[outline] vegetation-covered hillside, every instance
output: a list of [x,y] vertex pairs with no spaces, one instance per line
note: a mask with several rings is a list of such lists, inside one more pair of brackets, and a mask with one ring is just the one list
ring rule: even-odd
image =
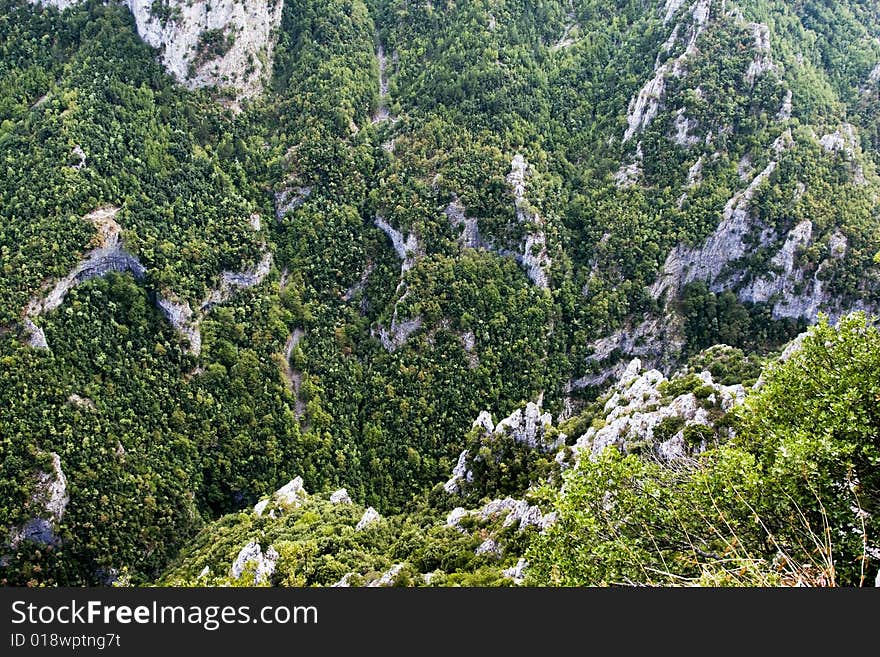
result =
[[[788,582],[810,564],[836,583],[856,584],[878,568],[869,525],[848,525],[853,494],[868,515],[878,495],[868,467],[876,464],[877,419],[871,415],[873,329],[848,319],[838,331],[848,349],[823,346],[839,329],[823,326],[805,357],[820,360],[821,388],[791,360],[734,410],[697,375],[710,371],[713,386],[753,385],[765,361],[826,312],[833,323],[853,309],[875,313],[880,302],[880,142],[880,11],[869,1],[582,0],[429,2],[402,0],[284,0],[269,36],[240,27],[199,31],[179,1],[117,5],[88,0],[64,8],[0,0],[0,531],[0,581],[9,584],[190,583],[223,581],[244,545],[257,540],[267,582],[295,584],[365,583],[399,565],[392,581],[447,583]],[[603,405],[634,359],[671,377],[656,410],[692,393],[701,421],[673,412],[655,438],[653,424],[611,438]],[[540,445],[474,422],[487,408],[496,419],[538,408]],[[309,496],[274,518],[254,514],[253,505],[299,475]],[[640,527],[622,529],[603,514],[606,480],[615,480]],[[154,48],[157,22],[196,45],[185,75],[170,64],[181,41]],[[834,574],[804,538],[823,535],[836,527]],[[457,466],[470,468],[473,480],[442,489]],[[353,528],[369,506],[384,519],[358,532]],[[354,504],[331,504],[329,494],[344,486]],[[655,451],[680,433],[681,450]],[[279,0],[260,5],[274,22]],[[455,507],[474,511],[447,526]],[[749,530],[720,525],[734,516]],[[774,563],[774,540],[788,561]],[[626,487],[636,479],[656,493]]]
[[488,433],[482,415],[470,435],[462,462],[466,468],[415,501],[405,513],[368,522],[370,514],[337,493],[327,498],[274,496],[265,507],[225,516],[199,533],[160,583],[174,585],[335,585],[339,586],[552,585],[739,585],[872,586],[880,563],[877,518],[880,483],[877,478],[880,380],[880,333],[860,315],[852,315],[833,328],[825,322],[789,346],[780,359],[768,363],[754,384],[729,383],[749,369],[741,352],[729,348],[707,351],[669,380],[635,362],[605,396],[560,427],[544,425],[529,434],[527,422],[506,421]]

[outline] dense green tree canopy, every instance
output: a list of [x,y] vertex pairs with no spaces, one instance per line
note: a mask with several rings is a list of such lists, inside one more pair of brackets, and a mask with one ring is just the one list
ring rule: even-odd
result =
[[[318,503],[273,530],[292,565],[287,583],[333,583],[369,547],[374,570],[407,560],[417,572],[470,573],[468,583],[499,583],[536,532],[510,533],[502,562],[474,558],[472,541],[443,529],[451,501],[438,493],[463,449],[484,450],[476,484],[462,503],[477,505],[499,495],[532,495],[546,506],[556,497],[535,487],[560,475],[552,454],[525,453],[508,436],[477,444],[472,422],[486,408],[498,419],[537,399],[563,427],[569,447],[596,420],[599,389],[576,384],[640,352],[670,370],[684,364],[751,385],[766,357],[815,321],[815,308],[792,317],[775,311],[783,291],[757,302],[747,292],[765,277],[783,272],[792,229],[810,222],[810,238],[789,248],[793,270],[786,292],[801,301],[819,286],[823,308],[837,317],[852,307],[874,309],[880,304],[878,206],[878,77],[880,16],[872,3],[754,0],[713,4],[705,22],[689,1],[665,21],[664,4],[629,0],[414,2],[402,0],[286,0],[262,94],[231,103],[229,89],[187,89],[165,71],[124,6],[87,0],[63,11],[18,0],[0,0],[0,531],[0,581],[13,584],[94,584],[124,575],[133,584],[153,583],[188,544],[174,577],[187,582],[213,532],[237,523],[235,541],[268,521],[235,516],[298,474],[317,496],[344,485],[359,505],[376,507],[392,524],[367,547],[352,539],[338,556],[315,516],[330,512],[329,528],[354,518]],[[644,564],[661,553],[670,572],[698,579],[706,562],[680,556],[681,541],[703,527],[694,516],[657,548],[636,528],[610,538],[585,509],[603,498],[588,482],[621,481],[621,503],[637,515],[654,513],[645,496],[625,486],[635,477],[650,482],[660,501],[703,504],[715,484],[745,525],[765,485],[755,472],[777,468],[773,485],[798,503],[776,509],[778,526],[825,511],[838,525],[851,500],[834,486],[858,490],[864,510],[876,496],[865,432],[876,431],[866,353],[830,351],[840,368],[797,380],[796,365],[768,374],[742,421],[737,443],[705,455],[700,469],[672,471],[634,456],[605,456],[570,473],[571,494],[557,500],[561,521],[535,548],[564,557],[567,528],[587,525],[591,538],[570,555],[607,550],[600,566],[587,559],[555,574],[534,555],[536,578],[563,583],[659,580],[634,567],[628,549]],[[661,294],[651,293],[673,248],[699,248],[747,193],[747,248],[711,281],[699,276]],[[51,312],[32,309],[103,242],[90,213],[114,208],[122,246],[144,268],[81,280]],[[7,538],[41,512],[37,491],[56,453],[70,493],[55,545]],[[210,30],[199,37],[199,64],[230,52],[229,36]],[[834,544],[848,555],[837,567],[837,582],[858,582],[854,534]],[[170,301],[193,312],[174,329],[159,306]],[[805,494],[798,469],[814,458],[816,497]],[[635,330],[647,317],[666,332],[661,339]],[[742,470],[743,501],[722,486]],[[723,554],[725,533],[699,549]],[[785,416],[782,399],[789,394],[802,401]],[[821,406],[822,385],[842,406]],[[41,330],[49,348],[27,343]],[[234,556],[231,538],[217,562]],[[328,562],[305,568],[305,554]],[[833,335],[853,336],[852,320]],[[815,340],[802,356],[819,359]],[[155,4],[164,21],[171,6]]]

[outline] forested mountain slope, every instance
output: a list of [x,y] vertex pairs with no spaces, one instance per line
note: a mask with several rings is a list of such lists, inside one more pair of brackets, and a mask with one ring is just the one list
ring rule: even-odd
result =
[[[53,6],[0,0],[0,214],[0,526],[6,529],[0,578],[11,584],[112,582],[122,571],[133,584],[154,581],[206,522],[244,510],[299,475],[312,498],[344,486],[353,501],[422,531],[448,510],[424,499],[453,469],[482,410],[503,418],[532,401],[557,424],[583,417],[635,356],[668,376],[716,342],[732,346],[757,376],[761,361],[827,313],[834,321],[853,309],[876,313],[879,301],[880,13],[875,3],[755,0],[409,2],[393,0],[104,3],[56,1]],[[518,495],[548,471],[528,459],[518,483],[474,492],[473,508],[496,493]],[[354,510],[312,500],[303,514],[355,516]],[[344,560],[310,583],[355,571]],[[587,431],[566,432],[570,448]]]
[[159,582],[166,585],[496,586],[531,585],[791,586],[880,585],[880,548],[876,536],[880,481],[876,475],[880,336],[862,315],[851,315],[832,328],[825,322],[800,337],[761,370],[735,348],[718,346],[704,352],[669,378],[634,359],[601,398],[559,427],[533,403],[494,424],[487,410],[476,419],[450,479],[414,501],[405,513],[387,517],[355,504],[343,489],[327,495],[308,495],[297,478],[251,509],[224,516],[198,534]]

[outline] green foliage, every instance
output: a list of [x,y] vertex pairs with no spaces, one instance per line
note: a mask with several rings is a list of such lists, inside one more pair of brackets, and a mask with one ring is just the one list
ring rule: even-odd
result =
[[[769,584],[864,585],[877,566],[872,550],[878,494],[877,462],[880,457],[878,399],[880,392],[880,332],[859,314],[844,318],[837,328],[822,321],[785,363],[771,366],[763,372],[763,384],[740,410],[736,438],[724,445],[707,449],[694,461],[666,465],[608,449],[596,460],[582,459],[577,468],[565,473],[565,489],[555,500],[560,522],[533,542],[528,553],[535,584],[586,585],[632,583],[765,585]],[[709,439],[709,428],[696,425],[685,430],[689,443]]]
[[664,417],[659,424],[654,429],[653,436],[656,441],[661,442],[668,440],[684,428],[685,420],[681,416],[675,416]]
[[234,33],[228,32],[222,28],[204,30],[199,36],[196,48],[196,53],[190,64],[191,74],[204,64],[214,59],[222,57],[231,49],[235,41]]
[[[240,549],[251,540],[258,540],[265,552],[270,544],[279,554],[270,584],[285,586],[332,585],[346,577],[352,587],[375,583],[395,566],[394,586],[493,585],[504,584],[500,557],[493,555],[476,555],[475,550],[481,543],[480,533],[468,533],[446,526],[441,516],[422,503],[415,502],[409,514],[383,519],[358,532],[355,528],[364,507],[348,504],[334,505],[314,495],[300,507],[289,507],[277,518],[257,517],[247,512],[225,516],[198,534],[171,569],[158,581],[165,585],[239,585],[249,581],[247,573],[238,579],[231,579],[230,568]],[[201,573],[207,565],[211,573],[203,578]],[[432,574],[426,582],[424,572]]]
[[718,294],[711,292],[705,282],[699,281],[685,286],[680,304],[681,313],[685,321],[685,331],[690,351],[695,352],[717,344],[725,344],[751,351],[776,347],[790,340],[805,328],[805,321],[784,320],[776,322],[768,321],[767,307],[745,305],[739,301],[734,293],[728,290]]
[[164,26],[171,22],[176,22],[180,20],[182,16],[182,12],[179,5],[172,6],[169,0],[153,0],[150,9],[150,15],[157,20],[160,24]]
[[688,369],[694,372],[709,371],[715,381],[723,385],[732,385],[740,382],[747,387],[754,385],[761,371],[762,361],[754,355],[747,356],[742,350],[722,344],[708,348],[692,357],[688,362]]
[[[823,321],[809,335],[787,363],[766,372],[764,384],[746,407],[738,442],[759,457],[772,476],[766,513],[782,519],[803,517],[817,533],[826,532],[838,582],[845,584],[862,584],[865,574],[877,569],[876,557],[865,554],[866,541],[877,535],[877,506],[880,490],[877,466],[880,461],[880,406],[880,332],[860,313],[843,318],[836,328]],[[780,533],[789,531],[782,522],[778,522]]]
[[[656,8],[634,1],[412,3],[401,0],[285,1],[267,90],[233,113],[216,90],[186,91],[163,70],[124,7],[88,2],[64,10],[0,0],[0,457],[0,527],[18,527],[30,517],[29,493],[49,451],[59,453],[72,490],[59,550],[22,544],[1,572],[9,583],[94,584],[118,570],[135,585],[152,580],[205,523],[223,517],[189,549],[192,556],[227,526],[234,535],[211,558],[225,567],[257,520],[227,519],[296,474],[314,491],[345,485],[356,499],[396,519],[335,548],[307,513],[329,513],[337,530],[353,518],[320,506],[290,515],[301,525],[276,530],[284,584],[330,583],[368,553],[367,566],[378,573],[403,560],[414,568],[405,579],[440,568],[436,584],[501,584],[500,565],[476,560],[472,541],[439,526],[449,499],[408,515],[413,499],[447,478],[479,411],[505,414],[543,393],[546,410],[559,414],[597,339],[664,304],[647,292],[675,244],[697,245],[715,229],[730,199],[749,183],[736,173],[744,159],[758,172],[767,164],[769,145],[790,128],[793,144],[750,202],[749,214],[771,237],[733,265],[720,293],[697,280],[671,302],[683,317],[684,358],[724,383],[755,381],[759,358],[803,330],[804,322],[775,319],[772,304],[743,305],[736,291],[768,271],[789,229],[810,219],[814,238],[795,258],[845,308],[855,299],[877,304],[877,180],[870,161],[877,153],[877,90],[863,86],[878,55],[876,14],[863,3],[790,3],[743,0],[745,17],[769,24],[776,68],[748,85],[755,41],[748,25],[718,11],[699,38],[686,75],[670,77],[658,114],[637,140],[622,141],[629,104],[659,64],[674,62],[685,42],[657,58],[669,32]],[[69,272],[95,244],[95,229],[82,217],[102,206],[117,206],[125,246],[147,269],[143,282],[119,275],[81,285],[55,311],[36,320],[50,341],[48,353],[21,345],[21,323],[27,303]],[[189,355],[154,305],[157,294],[173,294],[197,309],[225,272],[242,271],[259,261],[263,247],[273,254],[273,270],[260,286],[239,292],[201,317],[202,353]],[[503,436],[487,442],[468,501],[521,492],[557,472],[550,455],[524,450]],[[549,291],[534,287],[516,257],[531,226],[520,223],[507,176],[516,152],[529,161],[525,208],[538,215],[552,262]],[[845,118],[859,127],[864,153],[829,155],[815,141]],[[406,272],[374,220],[377,214],[422,247]],[[235,34],[218,29],[201,33],[193,67],[229,53]],[[446,211],[456,198],[480,231],[478,248],[463,248]],[[387,352],[376,337],[395,317],[422,321],[405,343]],[[687,148],[670,142],[680,108],[695,122],[697,143]],[[634,158],[640,141],[643,175],[632,187],[615,185],[613,174]],[[590,404],[564,428],[571,441],[604,417]],[[707,391],[695,376],[671,382],[667,394],[693,393],[709,408]],[[688,475],[667,483],[663,469],[644,472],[703,504]],[[163,25],[181,17],[165,0],[155,0],[149,11]],[[379,98],[377,40],[387,56],[388,97]],[[621,581],[621,543],[599,581]],[[843,257],[827,259],[828,242],[838,229],[848,242]],[[622,481],[641,464],[602,462]],[[776,120],[787,89],[793,91],[793,119]],[[688,170],[703,157],[702,183],[687,188]],[[68,404],[71,393],[91,399],[94,410]],[[698,353],[722,341],[735,351]],[[372,121],[381,104],[395,120]],[[698,426],[687,433],[692,442],[709,436]],[[302,333],[286,361],[285,342]],[[735,470],[734,451],[718,466]]]

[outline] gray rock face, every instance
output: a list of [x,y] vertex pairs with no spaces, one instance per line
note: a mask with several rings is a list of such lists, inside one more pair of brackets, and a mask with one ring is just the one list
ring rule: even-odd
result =
[[477,219],[466,215],[466,210],[460,199],[456,195],[444,211],[451,225],[461,230],[458,240],[459,244],[464,248],[486,248],[487,244],[483,240],[480,233]]
[[702,175],[704,158],[702,154],[689,169],[686,183],[685,190],[679,199],[678,207],[682,208],[690,190],[698,186],[702,181]]
[[665,0],[665,5],[663,10],[664,16],[663,24],[667,25],[684,3],[684,0]]
[[805,340],[809,333],[806,331],[801,333],[784,348],[778,360],[781,364],[786,362],[801,351]]
[[280,488],[269,498],[258,502],[254,507],[254,513],[258,516],[262,516],[268,506],[272,505],[272,518],[275,511],[282,511],[284,507],[292,506],[297,507],[308,499],[308,494],[303,486],[303,479],[298,476]]
[[459,334],[459,337],[463,351],[465,352],[465,356],[469,369],[476,369],[479,365],[479,355],[476,350],[476,335],[471,331],[464,331]]
[[82,0],[46,0],[42,2],[33,2],[33,4],[41,4],[47,6],[53,6],[62,11],[67,8],[74,5],[79,3]]
[[376,56],[379,72],[378,82],[379,100],[379,104],[375,113],[371,119],[372,124],[377,124],[389,121],[392,123],[396,123],[398,119],[392,116],[388,107],[389,85],[387,70],[387,58],[381,43],[377,45]]
[[[725,204],[719,226],[702,244],[691,246],[681,243],[670,252],[659,275],[648,291],[653,298],[670,302],[678,297],[683,286],[693,281],[705,281],[712,292],[734,291],[742,303],[771,303],[773,319],[794,318],[815,322],[821,311],[834,319],[854,310],[874,311],[861,299],[850,305],[831,294],[823,274],[835,260],[847,256],[848,240],[838,229],[828,238],[828,250],[817,268],[799,258],[800,251],[815,247],[814,225],[807,220],[799,222],[786,234],[779,235],[777,227],[766,225],[752,213],[753,200],[778,167],[784,153],[795,144],[791,132],[787,130],[770,146],[767,165],[756,174],[752,155],[744,156],[738,168],[741,178],[748,183]],[[622,373],[623,365],[601,366],[615,352],[643,359],[658,367],[673,367],[684,341],[681,321],[671,309],[664,315],[651,315],[593,343],[594,352],[586,361],[599,365],[599,371],[571,382],[572,389],[598,385]],[[865,183],[865,174],[857,159],[859,146],[855,130],[850,124],[841,124],[835,131],[815,139],[825,150],[851,160],[854,184]],[[767,249],[782,240],[767,272],[751,279],[745,259],[754,252]],[[752,29],[757,54],[770,52],[766,26],[746,23],[736,12],[728,12],[733,19]],[[682,207],[688,195],[687,189],[699,183],[702,176],[702,155],[691,168],[685,190],[678,202]],[[779,120],[785,120],[790,113],[791,94],[787,91]],[[806,189],[801,183],[795,191],[793,202],[797,204]]]
[[339,581],[331,585],[331,587],[337,587],[346,588],[351,587],[350,579],[355,574],[350,572],[344,575]]
[[642,176],[643,170],[644,155],[641,143],[639,143],[633,156],[630,162],[622,164],[620,169],[613,175],[613,179],[617,188],[624,188],[634,186]]
[[[188,87],[220,86],[234,89],[239,98],[252,96],[261,90],[263,80],[269,72],[283,5],[280,0],[215,0],[211,1],[169,0],[157,4],[154,0],[124,0],[134,16],[138,33],[145,42],[160,51],[160,58],[167,71]],[[64,9],[83,0],[30,0]]]
[[409,293],[404,277],[406,273],[415,265],[418,259],[424,255],[424,250],[416,234],[411,232],[404,240],[403,235],[386,221],[381,215],[377,215],[374,220],[375,225],[379,228],[388,236],[397,255],[402,261],[400,278],[396,292],[398,296],[395,302],[390,327],[379,326],[377,330],[373,329],[373,335],[378,337],[383,346],[387,351],[392,352],[401,347],[413,333],[420,329],[423,323],[421,317],[402,319],[397,315],[400,305],[406,298]]
[[370,505],[365,511],[355,528],[356,531],[361,531],[373,524],[381,520],[380,514]]
[[[659,299],[667,290],[677,294],[681,287],[694,280],[708,280],[712,290],[716,292],[724,290],[733,282],[719,279],[728,263],[743,257],[750,249],[743,240],[754,231],[750,214],[750,203],[762,185],[778,167],[778,160],[774,159],[754,178],[746,188],[733,196],[724,208],[722,220],[716,230],[700,247],[692,248],[682,245],[675,247],[668,256],[662,272],[650,291],[653,298]],[[773,152],[778,156],[792,144],[791,132],[786,132],[774,143]],[[761,234],[762,247],[769,244],[772,235]]]
[[[771,270],[742,286],[746,271],[729,266],[755,250],[770,246],[777,238],[776,229],[761,224],[751,216],[750,204],[763,184],[776,171],[781,154],[793,145],[791,131],[785,131],[772,145],[770,162],[762,171],[753,177],[746,188],[732,197],[725,207],[720,225],[702,245],[694,248],[679,244],[668,256],[662,272],[649,291],[657,300],[667,292],[677,295],[683,285],[696,280],[706,280],[714,293],[734,288],[740,301],[750,303],[773,303],[773,319],[802,318],[813,323],[821,310],[838,317],[844,311],[827,290],[821,274],[829,265],[828,260],[842,258],[847,252],[847,239],[838,230],[830,236],[828,256],[809,276],[797,262],[799,252],[811,246],[814,240],[812,223],[808,220],[801,221],[789,231],[778,251],[771,260]],[[845,123],[836,132],[823,136],[818,142],[829,152],[843,152],[848,157],[853,157],[857,146],[853,127]],[[751,176],[751,159],[745,157],[739,168],[744,177]],[[764,28],[755,27],[756,35],[764,35]],[[796,201],[804,190],[802,185],[796,194]],[[749,239],[757,239],[757,247],[749,243]]]
[[91,399],[83,397],[73,392],[68,398],[68,403],[75,407],[87,410],[95,410],[96,408],[95,404]]
[[844,122],[838,126],[833,133],[823,135],[818,141],[830,156],[836,156],[843,157],[848,163],[851,170],[853,184],[861,186],[868,184],[865,171],[858,157],[861,153],[859,138],[855,128],[852,124]]
[[67,479],[63,472],[59,454],[52,452],[52,471],[38,473],[29,503],[38,508],[38,514],[26,522],[22,527],[12,530],[7,543],[14,549],[23,541],[30,541],[53,546],[60,545],[60,539],[56,534],[56,527],[62,520],[70,498],[67,489]]
[[303,486],[303,479],[298,476],[277,490],[274,496],[281,504],[299,506],[308,496]]
[[47,349],[49,348],[45,333],[43,329],[35,324],[28,316],[23,321],[24,330],[27,336],[27,343],[30,347],[38,349]]
[[755,56],[746,73],[746,81],[750,86],[755,84],[758,78],[770,71],[776,71],[777,67],[772,60],[769,27],[762,23],[748,23],[747,25],[752,32],[754,43]]
[[96,236],[99,246],[89,252],[83,260],[66,276],[55,284],[45,296],[31,299],[26,309],[25,329],[29,336],[29,345],[39,348],[48,348],[43,331],[33,323],[32,319],[59,307],[70,290],[81,283],[94,278],[103,276],[110,272],[131,272],[136,278],[141,279],[145,276],[146,270],[136,257],[130,254],[122,248],[121,237],[122,229],[115,220],[119,207],[106,207],[94,211],[83,218],[95,226],[97,232]]
[[24,541],[29,541],[51,546],[56,546],[60,544],[60,540],[56,535],[52,522],[43,518],[32,518],[26,522],[24,526],[13,534],[9,544],[14,548]]
[[788,90],[778,113],[776,117],[777,121],[785,121],[790,119],[793,111],[793,91]]
[[506,179],[514,194],[517,218],[520,223],[533,227],[527,233],[521,253],[517,255],[517,259],[526,269],[530,279],[537,287],[545,289],[549,288],[549,278],[548,273],[551,263],[547,249],[543,218],[531,207],[525,195],[527,184],[526,180],[529,174],[529,166],[522,154],[516,154],[513,158],[511,164],[511,170]]
[[854,126],[848,123],[843,123],[834,132],[822,136],[819,140],[820,145],[829,153],[841,152],[849,158],[855,157],[858,141]]
[[474,422],[472,426],[482,428],[485,433],[489,434],[494,433],[495,429],[490,412],[485,410],[480,412],[477,418]]
[[[552,417],[550,413],[541,413],[540,407],[532,402],[528,402],[525,409],[517,409],[508,417],[500,421],[492,433],[504,432],[513,437],[515,441],[534,449],[540,447],[550,450],[558,448],[558,440],[550,445],[544,445],[543,437],[545,432],[552,424]],[[562,438],[564,443],[564,434]]]
[[476,548],[475,555],[479,556],[481,555],[500,556],[502,552],[500,547],[494,539],[488,538]]
[[831,235],[828,246],[829,250],[829,254],[831,258],[838,259],[845,257],[848,247],[848,241],[845,235],[842,234],[839,229]]
[[[728,289],[738,290],[746,273],[728,265],[758,249],[766,247],[778,238],[772,227],[763,226],[751,216],[750,205],[763,184],[776,170],[782,154],[793,142],[790,132],[785,132],[772,146],[768,165],[758,173],[753,172],[750,158],[744,161],[748,166],[740,172],[749,182],[745,188],[733,196],[725,207],[718,229],[700,246],[679,245],[669,255],[661,273],[649,292],[658,299],[668,292],[674,298],[683,286],[694,280],[706,280],[715,293]],[[660,9],[666,25],[670,25],[671,33],[662,47],[653,75],[630,102],[623,142],[634,140],[660,114],[669,77],[687,75],[688,58],[695,54],[697,38],[709,27],[709,19],[730,21],[752,33],[754,57],[745,75],[747,83],[754,84],[761,76],[778,70],[772,56],[769,27],[765,24],[746,22],[741,12],[710,0],[697,0],[685,6],[685,0],[668,0]],[[777,263],[784,272],[752,283],[740,296],[741,301],[773,297],[775,317],[802,317],[815,320],[818,309],[829,310],[829,299],[819,276],[810,281],[796,268],[790,270],[786,267],[799,235],[795,230],[790,242],[783,246]],[[606,346],[632,356],[648,358],[656,363],[673,361],[681,336],[641,330],[637,326],[621,330],[596,344],[598,352]],[[818,139],[827,150],[852,155],[856,148],[852,127],[843,124],[837,131]],[[671,141],[686,148],[699,141],[693,134],[695,126],[682,107],[675,115]],[[630,153],[614,179],[618,186],[633,185],[639,174],[641,144],[637,142],[634,161]],[[620,372],[619,368],[605,369],[571,383],[574,388],[600,384]],[[679,205],[683,207],[690,189],[700,183],[704,161],[701,155],[692,166]],[[792,114],[792,92],[786,88],[782,106],[778,109],[777,120],[786,122]],[[662,324],[662,316],[645,320]],[[604,361],[604,353],[590,360]],[[855,176],[864,180],[864,173],[857,170]],[[642,339],[646,333],[651,340],[649,345]],[[711,130],[706,137],[706,144],[711,143]],[[663,335],[659,341],[651,336]]]
[[456,465],[453,470],[451,478],[444,484],[444,489],[447,494],[455,494],[459,492],[461,482],[466,481],[468,450],[463,450],[460,454]]
[[[147,271],[137,258],[124,249],[121,241],[122,229],[115,219],[120,208],[105,206],[83,217],[95,225],[99,246],[88,253],[84,259],[66,276],[55,284],[45,296],[32,298],[27,307],[23,325],[28,338],[28,344],[35,348],[49,348],[44,331],[34,323],[33,319],[60,306],[71,289],[83,282],[113,272],[129,272],[139,279],[143,279]],[[220,286],[212,291],[199,307],[199,313],[195,313],[187,302],[178,298],[171,293],[157,294],[156,304],[176,330],[188,340],[190,354],[199,355],[201,347],[200,323],[203,314],[219,303],[225,302],[238,290],[259,284],[271,270],[272,254],[265,249],[259,263],[248,269],[238,272],[222,272],[220,279]]]
[[[216,86],[232,88],[239,97],[251,97],[261,90],[264,77],[268,75],[284,2],[268,0],[215,0],[211,2],[178,0],[167,0],[170,17],[164,18],[153,14],[155,3],[151,0],[128,0],[128,5],[134,15],[140,37],[148,44],[160,50],[162,63],[172,75],[189,88]],[[207,45],[209,36],[223,44],[221,47]]]
[[657,445],[656,452],[661,459],[667,462],[683,458],[687,455],[687,449],[684,437],[683,431],[680,431],[671,438]]
[[79,144],[74,146],[72,151],[72,155],[76,157],[79,161],[73,165],[74,170],[79,170],[86,166],[86,162],[87,158],[85,153]]
[[306,410],[306,405],[300,396],[300,391],[302,384],[302,372],[293,368],[290,361],[294,349],[305,334],[304,330],[296,327],[286,341],[282,363],[282,371],[289,390],[293,394],[295,401],[294,408],[295,416],[298,418],[302,417]]
[[394,352],[405,344],[411,335],[420,329],[423,324],[423,320],[419,317],[406,320],[399,320],[397,316],[397,306],[395,309],[391,324],[389,328],[380,328],[378,334],[379,339],[384,349],[389,352]]
[[812,242],[812,223],[805,219],[791,230],[780,250],[771,260],[772,270],[764,276],[756,279],[738,293],[740,300],[748,302],[766,302],[777,297],[773,310],[773,318],[791,317],[796,318],[803,317],[813,322],[817,317],[821,306],[826,304],[828,299],[823,289],[823,282],[815,275],[802,291],[798,289],[804,287],[804,272],[796,266],[795,260],[799,251],[808,247]]
[[664,360],[670,352],[675,354],[684,344],[674,316],[659,317],[649,316],[637,324],[619,329],[607,337],[592,342],[593,353],[586,361],[600,365],[599,371],[572,381],[571,388],[576,389],[601,385],[614,378],[622,375],[627,365],[627,361],[618,361],[614,366],[601,366],[615,351],[657,363]]
[[253,508],[254,514],[260,517],[262,516],[271,500],[266,499],[258,502]]
[[66,507],[69,502],[69,496],[67,492],[67,480],[62,470],[60,458],[58,453],[51,453],[53,473],[43,473],[40,478],[39,488],[44,497],[48,498],[45,504],[45,509],[57,523],[62,520]]
[[518,530],[522,531],[532,526],[544,530],[555,522],[557,517],[555,513],[543,514],[539,508],[523,500],[517,500],[510,497],[493,500],[482,507],[476,514],[482,521],[491,521],[504,515],[503,527],[518,525]]
[[520,558],[517,562],[515,566],[502,571],[502,576],[512,579],[517,586],[521,585],[525,579],[525,574],[529,564],[524,558]]
[[[681,421],[685,427],[693,425],[714,426],[707,411],[693,393],[682,394],[664,405],[660,388],[668,379],[658,370],[643,371],[640,359],[634,359],[614,386],[611,394],[604,406],[605,424],[600,428],[591,427],[577,442],[574,448],[575,457],[579,458],[583,452],[595,457],[611,445],[624,451],[628,442],[646,441],[660,458],[671,460],[687,455],[682,434],[677,434],[668,440],[655,444],[654,431],[666,418],[675,418]],[[699,376],[704,386],[714,389],[707,401],[718,402],[723,411],[728,411],[745,399],[745,391],[741,385],[725,386],[714,383],[709,372],[702,372]]]
[[[622,139],[625,144],[648,127],[658,114],[665,94],[667,81],[671,74],[681,78],[686,72],[688,59],[696,53],[696,43],[708,24],[711,0],[697,0],[691,6],[688,13],[676,23],[669,37],[663,45],[662,50],[664,54],[671,51],[676,45],[682,32],[686,33],[684,50],[673,60],[662,62],[659,56],[652,78],[646,82],[635,97],[629,103],[627,115],[627,126]],[[672,0],[666,3],[664,15],[664,25],[668,24],[684,4],[683,0]]]
[[[483,410],[471,426],[482,430],[478,437],[483,442],[494,436],[510,436],[514,442],[530,449],[550,453],[557,451],[564,446],[567,436],[563,433],[558,433],[554,439],[547,438],[547,433],[552,425],[552,417],[550,413],[541,413],[540,398],[538,403],[530,402],[523,408],[519,408],[495,425],[489,412]],[[465,448],[460,454],[450,478],[444,485],[444,491],[451,495],[463,493],[464,487],[475,479],[470,463],[471,453]],[[447,524],[459,528],[458,521],[467,514],[463,509],[455,509],[447,520]],[[483,458],[478,454],[473,458],[478,461]]]
[[213,289],[201,304],[199,310],[203,313],[208,311],[215,306],[228,301],[237,290],[253,287],[261,283],[270,272],[273,260],[272,255],[263,244],[263,252],[260,260],[256,265],[241,271],[225,271],[221,273],[219,288]]
[[290,212],[300,207],[311,194],[312,190],[312,186],[293,186],[275,194],[275,215],[277,220],[280,221]]
[[418,237],[415,233],[410,233],[406,238],[396,229],[387,222],[381,215],[377,215],[374,220],[375,225],[383,231],[390,239],[395,252],[402,263],[402,274],[411,269],[415,263],[416,259],[424,253],[420,243]]
[[394,565],[387,571],[382,574],[381,577],[367,584],[367,587],[389,587],[394,585],[397,577],[405,564],[399,563]]
[[626,142],[650,125],[659,112],[660,102],[665,92],[666,78],[670,71],[670,67],[665,64],[655,70],[654,77],[643,86],[635,98],[631,100],[626,118],[628,126],[622,140]]
[[194,319],[194,314],[188,302],[171,295],[167,297],[157,294],[156,305],[176,331],[187,339],[189,346],[189,352],[197,356],[200,354],[201,349],[200,318]]
[[266,583],[274,573],[279,555],[271,545],[264,554],[258,541],[252,541],[241,549],[231,567],[230,576],[237,581],[249,569],[253,569],[255,585]]
[[570,47],[579,40],[574,35],[578,32],[581,27],[577,21],[577,17],[572,9],[566,14],[566,23],[560,37],[551,47],[551,51],[558,51]]
[[446,522],[446,526],[454,528],[464,533],[464,528],[460,525],[461,520],[468,516],[469,512],[462,507],[456,507],[447,515]]
[[329,499],[332,504],[353,504],[352,500],[345,488],[342,488],[332,493]]
[[700,138],[691,134],[697,125],[697,122],[692,120],[687,117],[685,108],[682,108],[677,112],[674,126],[675,128],[675,134],[672,141],[677,145],[687,148],[695,145],[700,142]]

